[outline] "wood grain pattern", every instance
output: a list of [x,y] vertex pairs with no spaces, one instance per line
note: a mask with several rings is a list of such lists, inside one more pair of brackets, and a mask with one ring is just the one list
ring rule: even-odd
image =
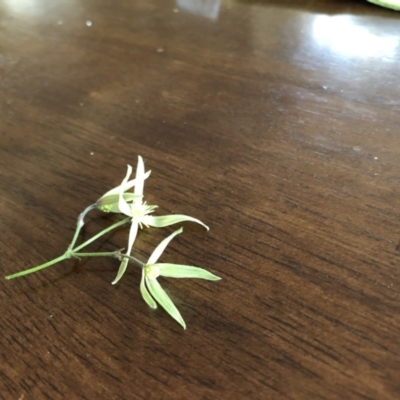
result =
[[[0,253],[3,276],[44,262],[63,253],[72,238],[78,213],[123,179],[128,163],[135,165],[139,153],[153,172],[145,187],[146,201],[160,206],[158,213],[186,213],[210,225],[210,233],[190,223],[166,251],[162,260],[201,266],[224,278],[219,283],[163,278],[162,283],[182,313],[189,328],[185,332],[163,310],[151,311],[139,296],[139,271],[132,267],[118,285],[111,286],[119,262],[109,259],[70,261],[15,281],[0,281],[0,399],[375,399],[400,399],[400,273],[399,262],[400,234],[399,180],[400,72],[400,14],[360,1],[215,1],[216,19],[205,9],[198,15],[178,1],[79,1],[71,2],[1,2],[0,7]],[[140,231],[134,255],[144,260],[173,228]],[[92,212],[81,236],[86,239],[120,217]],[[127,229],[121,229],[90,246],[111,251],[126,246]]]

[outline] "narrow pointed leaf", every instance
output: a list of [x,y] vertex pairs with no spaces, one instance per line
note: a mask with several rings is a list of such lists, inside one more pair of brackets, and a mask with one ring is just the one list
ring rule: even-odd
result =
[[148,262],[146,263],[149,265],[155,264],[167,246],[174,237],[179,234],[182,233],[183,229],[182,227],[174,232],[162,241],[159,244],[155,249],[149,258]]
[[145,283],[144,270],[143,271],[140,286],[140,290],[143,298],[150,308],[155,309],[157,308],[157,305],[153,298],[151,296],[146,287]]
[[165,263],[152,265],[159,268],[160,274],[161,276],[177,278],[193,278],[204,279],[214,281],[220,280],[221,278],[202,268],[191,266]]
[[147,225],[158,228],[163,227],[169,226],[178,223],[188,221],[197,223],[209,230],[209,227],[199,220],[195,218],[189,216],[183,215],[177,215],[155,216],[145,216],[144,221]]
[[186,325],[180,313],[172,301],[161,286],[156,279],[152,280],[153,279],[146,279],[146,283],[151,294],[159,304],[163,307],[166,312],[180,324],[186,330]]

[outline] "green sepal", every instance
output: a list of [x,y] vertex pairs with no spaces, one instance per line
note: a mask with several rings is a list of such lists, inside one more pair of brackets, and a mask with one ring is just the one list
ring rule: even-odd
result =
[[146,283],[150,293],[154,298],[164,309],[169,315],[173,318],[186,330],[186,325],[180,313],[172,301],[161,286],[156,279],[146,279]]
[[143,298],[150,308],[155,309],[157,308],[157,305],[153,298],[151,296],[146,287],[145,283],[144,270],[143,271],[140,286],[140,290]]
[[208,280],[213,281],[217,281],[221,279],[221,278],[202,268],[191,266],[175,264],[165,263],[161,263],[152,265],[159,268],[160,275],[165,277],[180,278],[195,278]]
[[[100,199],[97,201],[96,205],[99,210],[103,212],[107,212],[120,213],[119,204],[119,196],[120,195],[116,194],[114,195],[110,195]],[[123,196],[124,200],[127,202],[133,201],[134,199],[142,197],[143,196],[136,195],[132,193],[124,193]]]
[[368,1],[377,5],[395,10],[400,11],[400,0],[368,0]]
[[174,232],[162,241],[159,244],[155,249],[149,258],[148,262],[146,263],[149,265],[155,264],[167,246],[174,237],[179,234],[182,233],[183,229],[182,227]]

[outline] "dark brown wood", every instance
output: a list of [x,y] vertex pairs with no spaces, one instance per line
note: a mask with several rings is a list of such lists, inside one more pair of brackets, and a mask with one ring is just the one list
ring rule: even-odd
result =
[[[140,270],[132,267],[117,286],[111,285],[119,262],[112,259],[70,260],[35,274],[11,281],[1,280],[0,357],[0,399],[372,399],[400,399],[400,163],[400,14],[360,1],[214,1],[214,12],[199,0],[197,14],[181,6],[197,1],[84,1],[4,2],[0,5],[0,265],[3,276],[40,264],[64,253],[72,237],[78,214],[124,178],[127,163],[134,165],[141,154],[152,173],[144,188],[147,202],[160,205],[156,213],[186,213],[211,225],[208,233],[194,224],[184,223],[185,233],[171,243],[162,260],[201,266],[224,278],[219,282],[167,279],[161,281],[181,312],[189,328],[185,331],[162,310],[151,311],[139,295]],[[174,227],[140,231],[133,254],[145,261],[159,241],[173,231]],[[127,229],[121,229],[90,246],[93,251],[111,251],[126,246]],[[89,237],[121,217],[91,212],[80,240]]]

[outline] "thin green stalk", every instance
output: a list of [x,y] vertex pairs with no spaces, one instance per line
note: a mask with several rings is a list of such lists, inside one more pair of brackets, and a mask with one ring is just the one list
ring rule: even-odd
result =
[[70,258],[69,254],[65,253],[65,254],[52,260],[38,266],[22,271],[16,273],[5,277],[8,281],[9,280],[22,276],[33,273],[57,263],[66,259]]
[[106,256],[114,257],[116,256],[116,252],[96,252],[94,253],[72,253],[72,256],[75,257],[108,257]]
[[136,262],[143,268],[146,264],[142,262],[138,259],[130,255],[125,254],[121,254],[120,258],[128,258],[128,259]]
[[132,256],[125,254],[121,254],[119,250],[114,252],[105,252],[85,253],[71,253],[72,257],[109,257],[113,257],[117,258],[121,260],[123,258],[127,258],[132,261],[134,261],[139,264],[142,268],[146,265],[138,259]]
[[73,255],[76,252],[85,247],[100,237],[114,229],[118,227],[123,225],[131,220],[131,218],[130,217],[112,225],[94,236],[71,251]]
[[96,208],[96,204],[91,204],[93,205],[88,206],[79,216],[78,218],[76,232],[75,230],[74,236],[71,243],[68,248],[70,250],[72,250],[78,238],[79,234],[81,230],[84,225],[84,218],[88,212],[89,212],[93,209]]
[[127,223],[131,218],[127,218],[112,225],[94,236],[79,246],[72,250],[70,247],[73,245],[77,238],[80,230],[83,225],[83,217],[81,220],[81,216],[86,214],[89,210],[90,206],[83,212],[78,220],[78,226],[71,244],[67,251],[62,255],[52,260],[38,266],[6,276],[6,279],[9,280],[26,275],[36,272],[40,270],[48,267],[66,259],[69,259],[75,256],[89,257],[100,256],[115,256],[115,252],[109,253],[78,253],[76,252],[85,247],[100,237],[114,229]]

